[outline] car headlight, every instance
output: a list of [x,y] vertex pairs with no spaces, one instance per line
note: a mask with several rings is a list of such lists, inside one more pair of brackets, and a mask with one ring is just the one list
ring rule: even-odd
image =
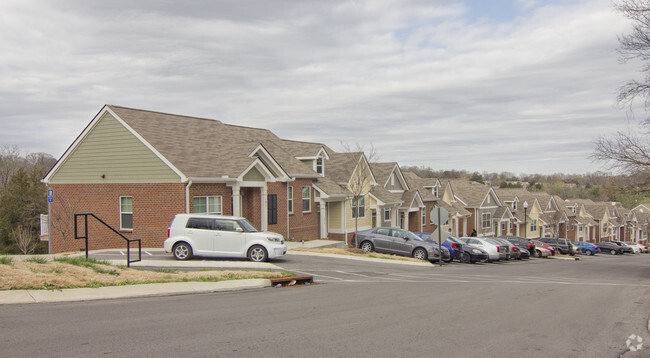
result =
[[279,243],[283,241],[279,238],[275,237],[267,237],[267,240],[271,242],[277,242]]

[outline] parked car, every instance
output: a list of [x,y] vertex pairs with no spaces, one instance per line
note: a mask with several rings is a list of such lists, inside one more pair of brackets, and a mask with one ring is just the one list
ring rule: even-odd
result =
[[265,261],[283,256],[288,250],[282,235],[270,232],[260,232],[249,222],[244,218],[240,217],[199,214],[177,214],[168,229],[168,237],[163,244],[165,252],[171,252],[177,260],[187,260],[194,256],[215,257],[230,257],[247,258],[253,261]]
[[629,241],[625,241],[626,244],[632,247],[636,247],[639,249],[639,253],[647,253],[648,251],[646,245],[643,245],[637,242]]
[[443,260],[449,260],[451,257],[448,249],[442,246],[442,255],[437,245],[432,242],[426,241],[413,233],[402,229],[386,227],[379,227],[357,232],[355,237],[357,247],[367,252],[376,251],[376,252],[413,257],[422,260],[427,260],[434,262],[440,260],[441,256]]
[[624,249],[620,246],[612,242],[598,242],[600,243],[596,243],[596,244],[602,253],[608,253],[613,255],[624,254]]
[[537,241],[543,242],[552,247],[557,248],[560,254],[571,255],[575,255],[575,249],[571,243],[568,239],[558,238],[560,239],[545,237],[540,239]]
[[460,262],[465,263],[474,263],[478,262],[487,261],[489,258],[488,252],[479,247],[463,243],[460,239],[450,236],[449,235],[448,240],[462,245],[463,249],[463,255]]
[[544,256],[540,256],[539,248],[542,248],[549,251],[551,256],[555,256],[555,248],[552,247],[540,241],[536,240],[531,240],[531,241],[535,246],[536,250],[535,257],[542,257]]
[[495,241],[500,244],[502,245],[506,245],[508,247],[508,251],[510,255],[509,259],[516,260],[520,260],[522,255],[520,249],[508,241],[504,239],[498,238],[489,238],[489,240]]
[[610,241],[623,248],[624,252],[625,253],[629,253],[633,254],[636,253],[634,249],[630,246],[620,241]]
[[590,256],[600,252],[600,250],[597,245],[590,243],[581,241],[577,241],[572,243],[579,249],[579,253],[582,253]]
[[516,246],[523,250],[528,250],[530,256],[534,256],[535,254],[535,246],[531,241],[531,240],[526,238],[515,236],[499,236],[499,238],[503,238],[507,240]]
[[[463,251],[462,244],[453,242],[447,239],[442,242],[442,246],[448,249],[451,257],[444,262],[451,262],[454,258],[461,262]],[[425,240],[433,243],[438,244],[437,238],[433,238],[431,233],[421,232],[415,232],[413,233]]]
[[547,257],[552,256],[552,252],[549,250],[545,248],[540,246],[536,246],[535,253],[535,257],[539,258],[543,258]]
[[505,260],[508,253],[508,247],[505,245],[499,245],[486,240],[486,238],[476,237],[463,237],[458,239],[467,244],[477,247],[479,247],[488,253],[488,258],[487,262],[499,261],[500,260]]

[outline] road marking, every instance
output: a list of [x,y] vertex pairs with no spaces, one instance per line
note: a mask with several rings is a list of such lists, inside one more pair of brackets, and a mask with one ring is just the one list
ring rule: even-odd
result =
[[144,253],[150,256],[154,256],[152,254],[147,251],[144,251]]

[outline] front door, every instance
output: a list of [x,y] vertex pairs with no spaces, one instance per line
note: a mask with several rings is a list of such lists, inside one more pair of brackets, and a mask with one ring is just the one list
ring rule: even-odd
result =
[[392,252],[401,255],[410,256],[412,244],[405,231],[397,229],[391,229],[391,235],[393,239],[392,244]]

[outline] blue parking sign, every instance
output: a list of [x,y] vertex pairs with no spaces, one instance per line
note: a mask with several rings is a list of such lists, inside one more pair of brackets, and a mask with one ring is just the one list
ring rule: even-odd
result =
[[53,189],[48,189],[47,192],[47,199],[48,203],[52,203],[53,201]]

